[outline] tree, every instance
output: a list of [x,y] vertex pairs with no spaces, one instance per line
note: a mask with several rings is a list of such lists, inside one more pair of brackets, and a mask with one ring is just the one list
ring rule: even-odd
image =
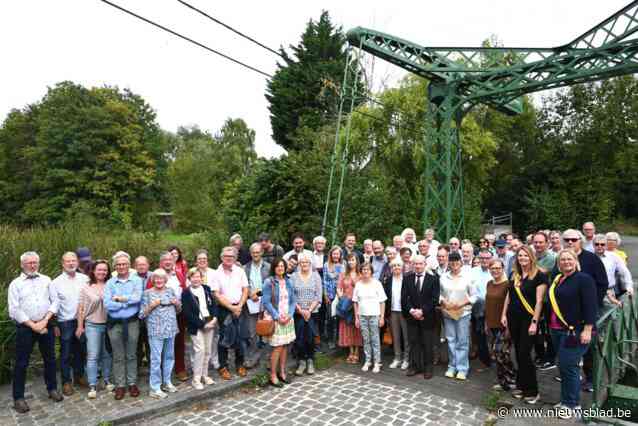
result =
[[346,40],[341,27],[337,28],[332,24],[328,12],[323,11],[318,22],[310,20],[297,46],[290,45],[294,58],[283,49],[279,49],[283,57],[283,64],[279,63],[277,71],[268,84],[266,97],[269,102],[270,117],[274,141],[286,150],[302,150],[312,148],[305,145],[299,145],[299,138],[295,138],[295,132],[302,127],[307,127],[313,130],[319,130],[323,125],[336,120],[339,94],[339,87],[342,83],[347,55],[344,48]]
[[88,89],[71,82],[63,82],[50,89],[40,102],[20,110],[13,110],[0,129],[1,186],[8,190],[0,195],[4,217],[20,223],[58,223],[81,208],[96,216],[132,225],[134,206],[148,201],[158,203],[161,199],[156,170],[165,166],[164,157],[166,140],[155,120],[155,113],[143,99],[129,91],[108,87]]

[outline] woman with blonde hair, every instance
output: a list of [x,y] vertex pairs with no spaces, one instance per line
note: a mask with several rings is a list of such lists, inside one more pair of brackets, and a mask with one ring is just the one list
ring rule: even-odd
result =
[[522,245],[517,251],[510,283],[501,318],[502,326],[508,328],[515,347],[518,372],[516,381],[517,389],[512,393],[515,398],[523,398],[527,404],[536,404],[540,398],[535,365],[532,359],[531,354],[538,331],[538,324],[542,311],[544,297],[548,284],[548,277],[546,273],[539,269],[534,253],[529,246]]

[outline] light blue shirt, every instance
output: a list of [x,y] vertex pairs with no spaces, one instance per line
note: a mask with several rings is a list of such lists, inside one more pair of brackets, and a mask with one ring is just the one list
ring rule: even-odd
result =
[[[143,285],[141,279],[130,273],[127,279],[122,279],[117,277],[112,277],[107,283],[104,292],[104,307],[108,312],[108,316],[115,319],[126,319],[137,315],[139,311],[143,290]],[[117,302],[112,300],[112,296],[123,296],[127,298],[126,302]]]
[[489,269],[483,270],[481,266],[471,268],[472,285],[474,286],[477,299],[476,303],[472,306],[472,312],[473,316],[479,318],[484,316],[486,293],[486,288],[487,284],[492,278]]
[[261,272],[263,261],[258,264],[252,263],[250,270],[249,282],[251,291],[260,290],[262,289],[262,277]]
[[382,271],[384,266],[387,261],[387,259],[385,255],[384,255],[380,258],[379,259],[376,255],[371,257],[371,262],[373,269],[373,277],[377,280],[379,280]]

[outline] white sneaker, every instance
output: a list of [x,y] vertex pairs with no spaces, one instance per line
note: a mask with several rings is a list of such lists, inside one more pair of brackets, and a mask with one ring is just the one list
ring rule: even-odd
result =
[[539,392],[536,396],[530,397],[524,397],[523,399],[525,403],[532,405],[536,404],[539,400],[540,398],[540,394]]
[[409,367],[409,362],[408,360],[404,360],[401,365],[401,370],[407,370]]
[[467,377],[465,373],[459,372],[456,375],[456,379],[459,380],[463,381],[467,379]]
[[159,399],[163,399],[167,397],[167,394],[165,393],[161,390],[154,391],[150,390],[149,394],[152,398]]
[[363,364],[363,365],[361,369],[363,372],[367,372],[369,369],[371,365],[371,362],[367,361]]
[[205,385],[213,385],[215,383],[213,379],[211,377],[207,376],[203,376],[202,379]]
[[314,363],[312,359],[309,359],[307,362],[307,373],[308,375],[312,375],[315,374],[315,370]]
[[381,369],[382,365],[381,363],[375,363],[372,372],[375,373],[379,373]]
[[96,387],[92,386],[89,391],[87,396],[88,396],[89,399],[95,399],[97,396],[97,391]]
[[174,393],[178,391],[178,389],[171,383],[167,383],[169,384],[164,384],[164,391],[170,393]]
[[394,359],[392,363],[389,366],[390,369],[395,369],[401,366],[401,360],[399,359]]
[[193,380],[192,383],[193,388],[197,390],[202,390],[204,389],[204,385],[202,384],[200,380]]
[[306,369],[306,361],[304,360],[300,360],[297,368],[295,372],[295,375],[298,376],[302,376],[304,373]]
[[447,370],[445,374],[445,377],[450,378],[454,378],[455,376],[455,372],[452,370]]
[[115,388],[115,385],[109,382],[106,382],[106,386],[105,387],[108,392],[112,392]]

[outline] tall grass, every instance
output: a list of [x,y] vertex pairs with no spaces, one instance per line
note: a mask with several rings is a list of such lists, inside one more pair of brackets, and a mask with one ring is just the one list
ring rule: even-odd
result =
[[[61,255],[67,251],[75,251],[78,247],[85,246],[91,250],[94,259],[101,258],[109,259],[117,250],[124,250],[134,257],[145,254],[156,267],[160,252],[166,249],[169,244],[179,245],[191,265],[196,251],[201,248],[209,249],[212,267],[216,265],[221,247],[226,243],[227,237],[223,232],[203,233],[181,236],[173,234],[168,235],[161,233],[144,233],[115,229],[106,229],[89,220],[85,220],[53,227],[20,229],[12,226],[0,225],[0,383],[7,383],[11,377],[11,365],[15,356],[15,324],[9,319],[7,294],[9,284],[20,272],[19,257],[23,252],[33,250],[40,254],[40,271],[54,279],[61,271]],[[33,360],[40,358],[36,356]]]

